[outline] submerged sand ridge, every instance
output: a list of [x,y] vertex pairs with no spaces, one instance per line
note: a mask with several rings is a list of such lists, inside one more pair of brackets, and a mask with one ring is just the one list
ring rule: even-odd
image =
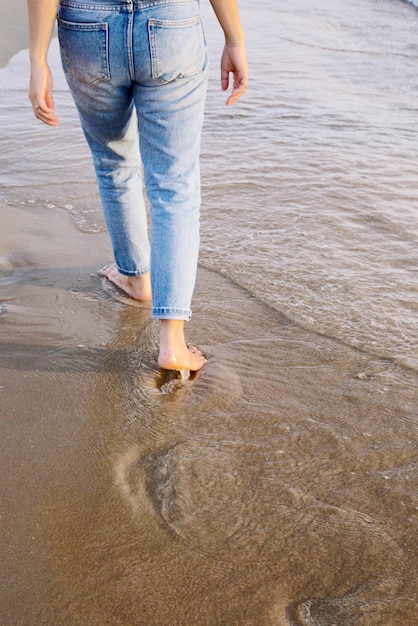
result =
[[[0,368],[3,427],[1,458],[3,481],[2,533],[4,545],[2,623],[121,624],[198,625],[354,624],[358,625],[414,624],[417,618],[416,589],[416,373],[299,328],[217,274],[201,269],[189,335],[209,354],[209,363],[195,380],[170,393],[161,393],[157,385],[156,345],[157,323],[149,321],[149,310],[127,307],[109,297],[95,272],[109,256],[106,235],[79,233],[65,211],[23,207],[17,211],[26,224],[6,245],[1,284]],[[55,229],[66,237],[47,237]],[[2,218],[11,207],[2,206]],[[70,250],[78,250],[76,262]]]

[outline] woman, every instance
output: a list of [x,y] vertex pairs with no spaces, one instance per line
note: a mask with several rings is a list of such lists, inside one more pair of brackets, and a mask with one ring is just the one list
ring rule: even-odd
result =
[[[82,127],[92,153],[105,218],[116,262],[105,270],[106,277],[134,299],[142,301],[152,300],[152,317],[161,320],[159,366],[166,369],[197,371],[207,360],[197,348],[187,346],[184,335],[184,322],[191,317],[190,307],[196,276],[199,241],[200,184],[199,169],[200,140],[207,81],[207,53],[199,12],[199,0],[48,0],[28,0],[31,72],[29,95],[36,118],[54,127],[58,122],[52,97],[52,77],[47,62],[47,55],[58,11],[58,32],[64,71],[80,117]],[[227,91],[231,72],[234,83],[226,105],[234,104],[245,92],[247,85],[247,67],[243,34],[236,0],[210,0],[225,35],[225,44],[221,61],[221,86]],[[142,161],[146,191],[150,203],[151,227],[151,246],[148,241],[146,210],[143,202],[139,153]]]

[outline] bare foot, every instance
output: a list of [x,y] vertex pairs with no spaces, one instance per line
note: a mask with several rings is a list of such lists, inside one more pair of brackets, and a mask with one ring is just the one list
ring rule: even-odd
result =
[[138,276],[128,276],[120,274],[114,263],[104,269],[102,273],[106,278],[133,299],[143,302],[147,302],[152,300],[150,279],[150,274],[148,273]]
[[161,368],[169,370],[182,371],[180,370],[196,371],[202,368],[208,360],[206,358],[196,347],[192,346],[188,347],[184,345],[184,349],[175,353],[173,352],[160,352],[158,363]]
[[160,351],[158,359],[159,366],[164,369],[181,371],[182,370],[196,371],[202,368],[207,361],[206,357],[196,347],[192,346],[188,347],[185,341],[183,332],[184,324],[184,320],[161,320],[160,343]]

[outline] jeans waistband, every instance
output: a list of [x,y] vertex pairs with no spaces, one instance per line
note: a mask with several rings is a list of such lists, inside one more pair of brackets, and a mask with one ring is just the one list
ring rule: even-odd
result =
[[130,11],[137,9],[143,9],[161,5],[199,3],[199,0],[60,0],[59,4],[63,7],[68,7],[88,10],[119,11],[117,10]]

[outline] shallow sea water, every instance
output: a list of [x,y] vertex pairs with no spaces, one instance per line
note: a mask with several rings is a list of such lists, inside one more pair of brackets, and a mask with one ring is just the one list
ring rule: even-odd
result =
[[417,153],[416,8],[396,0],[354,2],[302,0],[294,8],[279,0],[241,1],[250,59],[251,86],[243,103],[227,110],[218,88],[217,53],[222,39],[206,2],[202,8],[212,55],[212,73],[202,151],[203,204],[201,264],[188,336],[209,354],[208,367],[189,383],[160,378],[155,360],[158,325],[150,321],[148,308],[127,307],[109,296],[96,273],[110,255],[88,155],[59,66],[56,44],[51,51],[61,127],[51,130],[35,123],[26,100],[27,52],[20,52],[0,74],[0,161],[0,272],[0,387],[3,422],[0,469],[3,476],[2,531],[4,546],[2,625],[167,626],[416,626],[418,615],[416,578],[418,363],[417,227],[418,210],[415,168]]
[[[248,29],[252,83],[248,97],[233,116],[213,104],[216,94],[210,91],[203,159],[205,205],[211,217],[214,205],[221,219],[203,221],[203,262],[212,269],[222,270],[263,301],[308,328],[416,368],[418,364],[417,253],[418,221],[418,198],[416,186],[417,128],[416,23],[418,16],[414,8],[395,2],[301,2],[291,9],[284,3],[249,3],[245,13]],[[222,176],[216,165],[222,145]]]
[[[418,361],[417,271],[418,201],[414,176],[417,151],[415,95],[417,91],[415,26],[418,15],[413,7],[394,0],[327,4],[303,1],[295,8],[267,1],[243,4],[242,13],[247,32],[251,77],[250,89],[243,103],[233,109],[226,109],[219,91],[216,52],[221,43],[221,36],[208,7],[203,5],[207,36],[212,53],[212,74],[202,152],[203,188],[202,265],[225,273],[263,301],[308,328],[417,369]],[[22,92],[27,92],[26,52],[20,53],[2,73],[2,118],[7,129],[2,138],[1,196],[9,202],[44,202],[48,207],[62,206],[71,212],[79,228],[89,231],[104,229],[89,158],[81,132],[73,127],[75,116],[54,48],[51,61],[56,75],[56,99],[62,122],[59,132],[34,125]],[[15,112],[12,120],[7,112],[12,107]],[[13,133],[13,146],[9,145],[9,133]],[[8,159],[12,147],[15,159]]]

